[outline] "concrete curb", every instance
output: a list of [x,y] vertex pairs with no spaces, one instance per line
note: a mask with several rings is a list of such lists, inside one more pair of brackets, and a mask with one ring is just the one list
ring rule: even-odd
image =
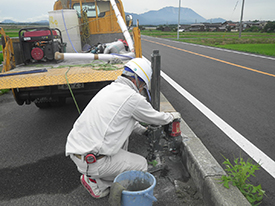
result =
[[[203,144],[200,139],[196,136],[183,119],[182,118],[181,124],[181,128],[183,139],[181,147],[182,149],[182,160],[184,164],[189,172],[197,188],[202,194],[205,205],[214,206],[249,206],[251,205],[242,194],[237,187],[232,186],[228,189],[223,186],[218,179],[223,175],[226,175],[226,173]],[[160,96],[160,111],[169,112],[176,111],[173,107],[168,101],[162,93]]]

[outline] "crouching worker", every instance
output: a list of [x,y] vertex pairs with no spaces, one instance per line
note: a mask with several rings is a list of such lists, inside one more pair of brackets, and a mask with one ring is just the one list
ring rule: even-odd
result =
[[152,71],[150,62],[143,58],[135,58],[125,64],[124,70],[122,76],[119,76],[115,81],[98,92],[89,103],[75,123],[67,138],[66,149],[66,156],[69,156],[76,165],[78,170],[82,174],[80,178],[81,183],[94,198],[101,198],[109,194],[110,187],[115,177],[123,172],[131,170],[147,171],[147,162],[144,157],[127,151],[128,147],[128,138],[133,131],[137,131],[141,134],[147,130],[137,122],[142,122],[155,125],[164,125],[172,122],[174,118],[180,118],[179,113],[165,113],[156,111],[140,93],[144,88],[147,89],[152,75]]

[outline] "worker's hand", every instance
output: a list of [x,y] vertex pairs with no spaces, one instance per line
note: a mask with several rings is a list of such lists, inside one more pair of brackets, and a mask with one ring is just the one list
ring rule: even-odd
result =
[[173,120],[177,119],[181,119],[181,114],[178,112],[171,112],[171,113],[173,116]]
[[154,131],[154,129],[155,127],[151,125],[150,124],[147,128],[146,132],[143,134],[148,137],[152,136],[152,135]]

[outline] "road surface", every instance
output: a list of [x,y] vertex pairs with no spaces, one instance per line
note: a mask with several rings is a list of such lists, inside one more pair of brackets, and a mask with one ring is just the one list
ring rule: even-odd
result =
[[176,110],[180,112],[183,118],[212,154],[221,165],[224,160],[223,156],[230,159],[233,163],[234,158],[243,157],[245,161],[249,158],[253,158],[257,162],[259,161],[265,167],[256,172],[256,177],[251,178],[253,185],[261,184],[267,195],[264,199],[262,205],[274,205],[275,197],[275,152],[274,148],[275,136],[275,58],[266,57],[223,50],[204,46],[181,43],[175,41],[143,36],[142,37],[142,43],[143,55],[149,59],[153,50],[159,50],[161,57],[161,65],[162,73],[161,90]]
[[[92,205],[109,206],[108,197],[100,199],[93,199],[80,183],[79,178],[81,174],[77,170],[75,164],[71,161],[69,157],[65,157],[65,145],[67,136],[75,121],[79,115],[72,99],[67,99],[67,104],[62,107],[53,107],[46,109],[39,109],[34,104],[28,105],[18,106],[14,100],[11,91],[7,94],[0,96],[0,168],[0,206],[27,206],[31,205],[44,206],[76,206],[74,205],[88,206]],[[203,202],[200,193],[196,189],[192,179],[187,178],[186,172],[181,163],[170,161],[169,156],[173,155],[169,153],[165,157],[165,164],[168,169],[163,172],[158,171],[154,173],[157,183],[154,189],[154,196],[159,200],[152,205],[157,206],[162,206],[166,205],[183,206],[191,205],[202,206]],[[147,137],[143,135],[131,135],[129,145],[129,151],[146,156],[149,148]],[[77,96],[76,98],[81,112],[92,97],[86,96]],[[176,193],[174,179],[180,187]]]

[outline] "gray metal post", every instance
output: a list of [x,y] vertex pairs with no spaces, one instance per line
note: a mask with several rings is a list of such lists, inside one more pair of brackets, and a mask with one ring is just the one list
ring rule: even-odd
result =
[[160,73],[161,67],[160,69],[161,58],[158,50],[154,50],[153,53],[152,55],[151,53],[151,64],[153,73],[151,83],[151,96],[152,98],[151,103],[154,109],[160,111]]
[[179,39],[179,34],[180,20],[180,16],[181,4],[181,0],[179,0],[179,5],[178,18],[178,24],[177,35],[177,39]]
[[239,31],[239,38],[241,38],[242,29],[243,29],[242,23],[243,17],[244,6],[245,0],[243,0],[241,14],[240,22]]

